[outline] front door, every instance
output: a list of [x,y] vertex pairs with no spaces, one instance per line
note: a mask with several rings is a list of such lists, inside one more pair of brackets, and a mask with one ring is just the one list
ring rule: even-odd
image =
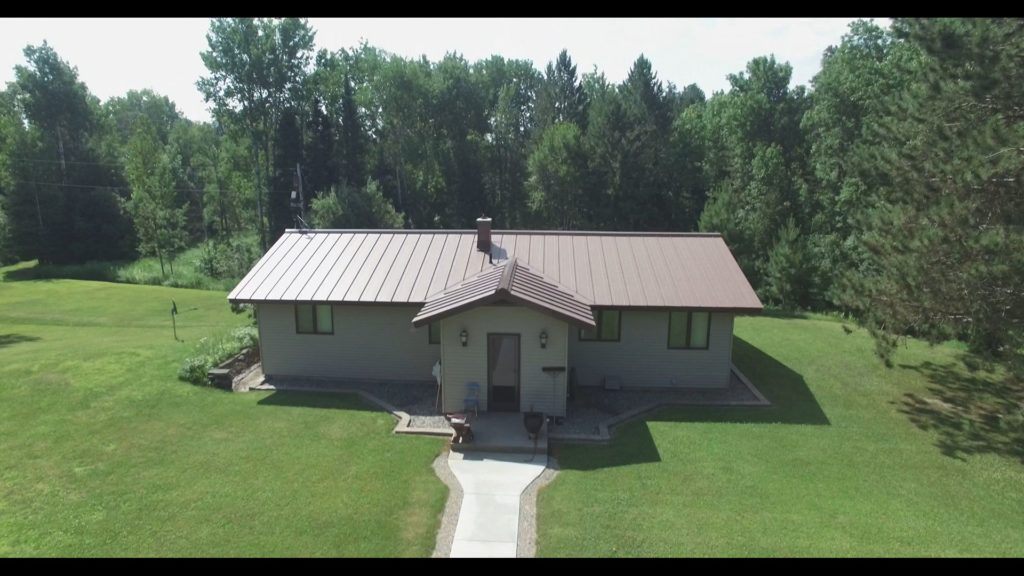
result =
[[520,336],[516,334],[488,334],[488,411],[519,411]]

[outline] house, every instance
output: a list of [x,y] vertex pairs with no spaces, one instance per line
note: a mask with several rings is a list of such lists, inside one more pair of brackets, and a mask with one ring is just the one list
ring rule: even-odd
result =
[[564,416],[570,376],[581,386],[725,388],[730,383],[734,315],[761,312],[762,305],[719,234],[491,230],[491,219],[480,218],[476,230],[450,231],[388,230],[287,230],[228,296],[229,301],[256,305],[263,369],[267,377],[318,377],[388,382],[433,381],[432,368],[440,359],[444,411],[462,410],[468,383],[478,383],[481,411],[535,411]]

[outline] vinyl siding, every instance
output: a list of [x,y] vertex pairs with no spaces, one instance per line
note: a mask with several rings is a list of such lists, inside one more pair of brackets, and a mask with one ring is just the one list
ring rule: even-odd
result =
[[[463,410],[466,382],[480,383],[480,410],[487,410],[487,333],[520,334],[520,411],[536,410],[553,415],[565,416],[566,372],[554,376],[541,370],[543,366],[567,366],[567,345],[570,328],[565,322],[521,306],[483,306],[441,320],[443,403],[446,412]],[[541,349],[539,335],[544,330],[548,335],[547,348]],[[468,343],[466,347],[461,346],[459,335],[464,328],[468,334]]]
[[428,327],[413,328],[410,322],[420,306],[333,305],[334,335],[296,334],[293,304],[258,304],[258,314],[263,370],[269,376],[308,376],[345,379],[350,378],[384,381],[434,381],[430,371],[441,355],[441,346],[428,344]]
[[669,310],[649,311],[624,310],[621,314],[621,337],[619,342],[578,341],[578,330],[571,329],[569,339],[569,365],[576,369],[577,383],[584,386],[601,386],[604,376],[618,376],[623,387],[728,387],[731,362],[733,314],[712,312],[709,345],[707,350],[667,349]]

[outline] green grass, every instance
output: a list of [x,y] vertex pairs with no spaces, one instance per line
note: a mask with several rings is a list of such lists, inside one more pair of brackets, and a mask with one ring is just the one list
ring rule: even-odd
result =
[[[428,556],[432,550],[446,491],[429,466],[443,446],[437,439],[393,436],[394,418],[347,396],[270,393],[233,394],[176,380],[177,369],[200,337],[229,331],[247,320],[230,312],[224,293],[72,280],[35,280],[0,284],[0,556],[168,556],[177,555]],[[177,301],[179,344],[173,340],[169,315],[171,298]]]
[[[242,277],[247,266],[241,262],[236,263],[236,272],[224,277],[215,277],[207,273],[201,263],[203,248],[202,244],[183,251],[173,259],[173,274],[171,270],[172,262],[166,261],[163,274],[158,258],[148,257],[128,262],[89,262],[81,264],[59,265],[40,265],[35,261],[25,262],[1,269],[6,271],[0,274],[0,281],[10,281],[40,279],[74,279],[223,291],[231,290]],[[247,252],[255,258],[259,256],[255,237],[239,236],[233,246],[244,245],[244,249],[222,249],[240,256]]]
[[860,329],[848,334],[836,320],[810,315],[806,319],[738,318],[734,351],[736,363],[775,405],[769,408],[681,408],[661,410],[646,421],[623,425],[610,446],[562,446],[557,453],[563,471],[539,496],[539,555],[547,556],[931,556],[984,555],[1021,556],[1024,545],[1024,387],[1000,372],[967,371],[957,346],[930,347],[914,340],[896,356],[896,367],[887,370],[873,355],[872,340]]

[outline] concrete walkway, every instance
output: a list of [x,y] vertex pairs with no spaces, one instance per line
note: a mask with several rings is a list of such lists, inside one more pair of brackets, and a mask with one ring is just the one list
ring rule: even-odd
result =
[[545,470],[547,463],[546,453],[535,454],[471,452],[463,453],[450,451],[448,465],[463,489],[462,503],[451,549],[450,557],[516,557],[519,529],[520,497],[529,484]]

